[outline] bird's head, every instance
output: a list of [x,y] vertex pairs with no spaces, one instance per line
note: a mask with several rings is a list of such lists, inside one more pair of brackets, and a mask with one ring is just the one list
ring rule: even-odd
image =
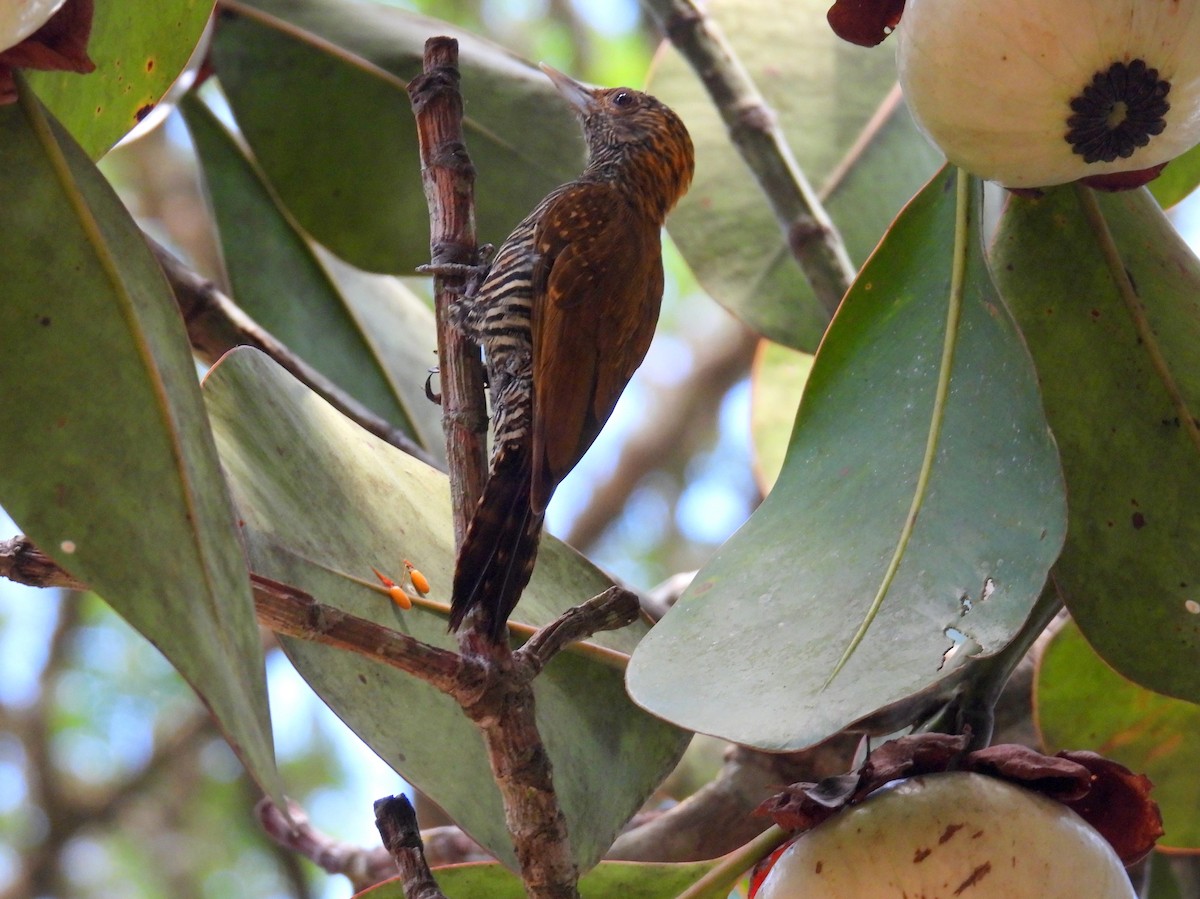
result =
[[581,122],[588,147],[589,169],[610,174],[615,177],[626,177],[650,192],[653,205],[661,208],[662,217],[682,197],[690,184],[694,170],[694,148],[688,132],[678,114],[654,97],[627,87],[589,88],[544,63],[541,68],[576,112]]

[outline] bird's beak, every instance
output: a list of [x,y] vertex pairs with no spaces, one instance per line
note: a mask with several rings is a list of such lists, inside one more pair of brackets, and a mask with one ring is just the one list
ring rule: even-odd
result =
[[544,63],[539,63],[539,67],[550,79],[559,93],[565,98],[578,113],[585,114],[593,107],[595,100],[593,93],[590,89],[561,72]]

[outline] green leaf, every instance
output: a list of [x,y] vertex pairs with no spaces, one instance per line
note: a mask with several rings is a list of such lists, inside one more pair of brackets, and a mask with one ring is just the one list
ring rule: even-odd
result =
[[[1151,690],[1200,702],[1200,557],[1192,549],[1200,543],[1200,448],[1194,423],[1200,403],[1200,264],[1145,190],[1097,198],[1115,242],[1115,270],[1105,261],[1104,234],[1086,220],[1080,200],[1089,196],[1064,187],[1039,200],[1011,199],[1002,220],[993,258],[997,284],[1021,326],[1038,368],[1048,418],[1059,444],[1070,500],[1069,533],[1054,575],[1064,599],[1085,636],[1105,660],[1125,676]],[[1146,326],[1140,334],[1119,290],[1128,272]]]
[[214,7],[213,0],[156,0],[152,3],[96,2],[88,52],[97,69],[85,76],[67,72],[29,72],[29,80],[41,99],[93,160],[100,157],[149,113],[180,74],[196,46]]
[[406,81],[421,72],[424,40],[435,35],[451,35],[460,43],[467,148],[478,173],[476,187],[479,239],[499,244],[517,222],[553,188],[579,174],[584,149],[578,122],[542,73],[495,45],[441,22],[385,6],[346,0],[252,0],[226,3],[212,54],[216,68],[240,127],[276,191],[303,228],[344,260],[371,272],[408,273],[429,258],[428,213],[421,180],[415,125],[406,90]]
[[[440,646],[453,647],[444,616],[416,609],[401,613],[385,596],[357,580],[374,581],[372,566],[399,579],[403,559],[411,559],[432,583],[431,599],[448,602],[454,565],[447,478],[354,426],[262,354],[242,348],[226,356],[206,378],[205,391],[223,464],[229,476],[254,571],[297,586],[323,601]],[[515,864],[499,798],[478,732],[454,702],[417,679],[355,654],[304,641],[281,640],[297,669],[338,715],[389,764],[443,808],[478,841],[510,866]],[[551,759],[576,858],[583,869],[597,862],[617,832],[677,761],[689,736],[637,710],[625,695],[620,672],[577,654],[561,653],[535,683],[539,725]],[[535,574],[513,618],[539,625],[606,588],[610,582],[566,546],[545,537]],[[594,641],[628,654],[646,629],[639,624]]]
[[763,341],[756,355],[752,377],[751,431],[755,453],[757,479],[765,494],[775,482],[782,467],[795,421],[797,407],[812,366],[813,357],[774,343]]
[[[673,899],[711,869],[716,862],[669,863],[602,862],[581,878],[579,886],[582,899]],[[500,865],[484,863],[447,866],[435,869],[434,874],[440,888],[455,899],[524,899],[526,893],[519,878]],[[357,893],[355,899],[406,899],[399,877]],[[727,891],[704,899],[726,899]]]
[[0,457],[0,502],[40,548],[89,585],[166,655],[208,704],[253,776],[278,797],[261,650],[243,554],[201,399],[187,339],[167,283],[130,216],[86,155],[44,112],[27,90],[21,104],[0,108],[0,228],[6,247],[0,258],[0,329],[5,345],[0,377]]
[[213,114],[198,98],[189,94],[180,105],[200,158],[219,231],[224,261],[234,296],[241,307],[276,337],[373,410],[437,453],[444,448],[439,408],[423,395],[424,372],[435,359],[437,337],[430,308],[392,277],[363,274],[336,260],[330,264],[281,208],[256,168]]
[[[856,265],[864,261],[898,211],[943,162],[941,156],[917,131],[902,102],[888,101],[896,76],[892,53],[853,46],[837,38],[824,20],[829,0],[714,0],[706,5],[779,120],[801,169],[820,191]],[[812,352],[827,324],[829,315],[816,301],[759,186],[733,144],[707,92],[689,65],[672,49],[666,49],[654,73],[651,90],[683,116],[696,145],[697,169],[693,186],[669,221],[669,231],[706,291],[747,324],[775,342]],[[855,146],[864,133],[871,137],[864,146]]]
[[1134,684],[1112,670],[1093,651],[1075,626],[1070,624],[1057,633],[1040,660],[1035,687],[1037,724],[1048,751],[1092,749],[1138,772],[1147,774],[1154,783],[1153,797],[1162,809],[1165,835],[1159,842],[1159,848],[1200,851],[1200,820],[1195,813],[1200,806],[1200,782],[1195,775],[1200,768],[1200,706],[1154,694]]
[[912,201],[864,269],[835,318],[814,361],[782,472],[773,490],[744,527],[715,554],[677,604],[638,647],[626,678],[635,701],[682,726],[771,750],[789,750],[812,744],[881,708],[894,706],[894,719],[910,716],[925,694],[943,688],[968,658],[1000,651],[1022,625],[1060,548],[1066,516],[1059,464],[1042,414],[1031,363],[1011,321],[995,295],[981,255],[977,220],[969,220],[963,310],[941,435],[924,505],[878,617],[844,670],[825,686],[881,585],[912,502],[929,432],[945,328],[955,230],[954,174],[945,170]]
[[1193,192],[1200,183],[1200,144],[1168,163],[1161,175],[1149,184],[1149,190],[1164,209],[1173,206]]

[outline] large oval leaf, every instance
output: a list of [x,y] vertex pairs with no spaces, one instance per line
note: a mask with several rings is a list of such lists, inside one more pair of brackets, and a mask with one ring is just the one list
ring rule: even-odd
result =
[[[853,46],[837,38],[824,20],[829,0],[714,0],[706,5],[775,114],[800,165],[811,182],[819,188],[856,264],[864,261],[898,211],[943,162],[941,156],[917,131],[903,104],[892,93],[896,76],[892,53]],[[826,327],[829,315],[817,302],[787,244],[785,236],[762,191],[739,154],[700,80],[676,50],[666,50],[652,77],[651,90],[678,111],[688,125],[696,145],[697,169],[694,184],[670,220],[670,233],[706,290],[755,330],[780,343],[811,352]]]
[[218,227],[224,263],[236,302],[276,337],[373,410],[438,455],[445,449],[439,409],[423,395],[424,371],[435,361],[436,336],[432,310],[392,277],[364,274],[335,259],[330,264],[279,205],[258,171],[212,112],[192,94],[180,105],[197,150]]
[[[353,579],[372,579],[371,566],[398,573],[404,558],[412,560],[431,581],[433,598],[448,601],[454,565],[447,478],[359,429],[263,355],[245,348],[229,353],[207,376],[205,391],[222,459],[229,475],[253,567],[262,574],[301,587],[322,601],[440,646],[453,647],[444,617],[415,609],[401,614],[387,597]],[[431,798],[504,863],[515,866],[500,800],[479,734],[454,702],[415,678],[352,653],[298,640],[283,640],[285,650],[303,676],[343,720],[390,765]],[[589,868],[607,850],[616,833],[673,766],[689,736],[637,710],[625,695],[619,671],[567,652],[555,659],[535,684],[539,727],[554,765],[556,783],[579,865]],[[561,543],[545,538],[535,574],[513,618],[537,624],[605,589],[611,582]],[[596,640],[629,653],[645,629],[641,624]]]
[[467,118],[463,121],[468,151],[477,170],[477,217],[480,240],[499,244],[511,229],[549,190],[579,174],[584,150],[578,123],[542,73],[497,46],[443,23],[382,5],[346,0],[252,0],[225,3],[212,57],[241,129],[274,187],[305,230],[348,262],[372,272],[408,273],[429,259],[428,214],[421,178],[414,120],[405,88],[407,80],[421,73],[424,40],[445,33],[459,40]]
[[147,115],[180,74],[196,46],[214,7],[213,0],[156,0],[152,3],[96,2],[88,52],[97,69],[84,77],[68,72],[30,72],[30,80],[40,97],[91,157],[97,159]]
[[232,511],[201,401],[187,338],[166,281],[132,219],[85,153],[28,97],[21,104],[0,108],[0,229],[6,245],[0,256],[0,331],[4,347],[0,362],[0,457],[0,502],[32,539],[66,569],[85,581],[166,655],[208,704],[254,777],[277,795],[262,655],[242,549],[237,541]]
[[1200,768],[1200,706],[1150,693],[1117,674],[1096,655],[1073,624],[1069,624],[1057,633],[1040,659],[1035,686],[1037,725],[1048,751],[1091,749],[1152,778],[1155,798],[1163,813],[1165,834],[1158,848],[1200,850],[1200,824],[1196,812],[1200,805],[1200,781],[1195,774]]
[[[1200,560],[1193,548],[1200,544],[1200,446],[1195,424],[1200,410],[1200,264],[1145,190],[1100,198],[1107,227],[1100,230],[1085,218],[1078,194],[1066,187],[1037,200],[1011,199],[1002,221],[994,259],[997,282],[1025,334],[1039,369],[1048,417],[1060,445],[1070,498],[1070,529],[1062,557],[1055,569],[1058,585],[1080,629],[1104,659],[1129,678],[1155,691],[1200,702]],[[1147,328],[1139,332],[1119,290],[1125,271],[1136,293],[1136,316],[1146,318]],[[1102,250],[1110,228],[1120,268],[1115,275]]]
[[900,702],[949,678],[970,657],[998,652],[1021,626],[1061,545],[1065,521],[1063,489],[1054,445],[1044,420],[1031,364],[1019,335],[993,291],[981,254],[977,220],[968,224],[964,306],[941,435],[923,507],[879,615],[839,675],[829,680],[880,587],[911,505],[928,435],[945,329],[955,230],[954,174],[938,175],[910,204],[867,264],[829,329],[812,367],[783,469],[771,493],[745,526],[704,567],[681,599],[638,647],[627,676],[635,701],[682,726],[771,750],[790,750],[817,742],[881,707]]

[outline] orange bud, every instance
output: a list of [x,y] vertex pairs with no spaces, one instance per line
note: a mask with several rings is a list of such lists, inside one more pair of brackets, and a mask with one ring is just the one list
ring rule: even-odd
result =
[[389,588],[388,593],[393,602],[402,609],[407,610],[412,607],[412,598],[399,586],[394,585]]
[[414,567],[408,560],[404,560],[404,565],[408,573],[414,587],[419,594],[424,595],[430,592],[430,584],[423,574]]

